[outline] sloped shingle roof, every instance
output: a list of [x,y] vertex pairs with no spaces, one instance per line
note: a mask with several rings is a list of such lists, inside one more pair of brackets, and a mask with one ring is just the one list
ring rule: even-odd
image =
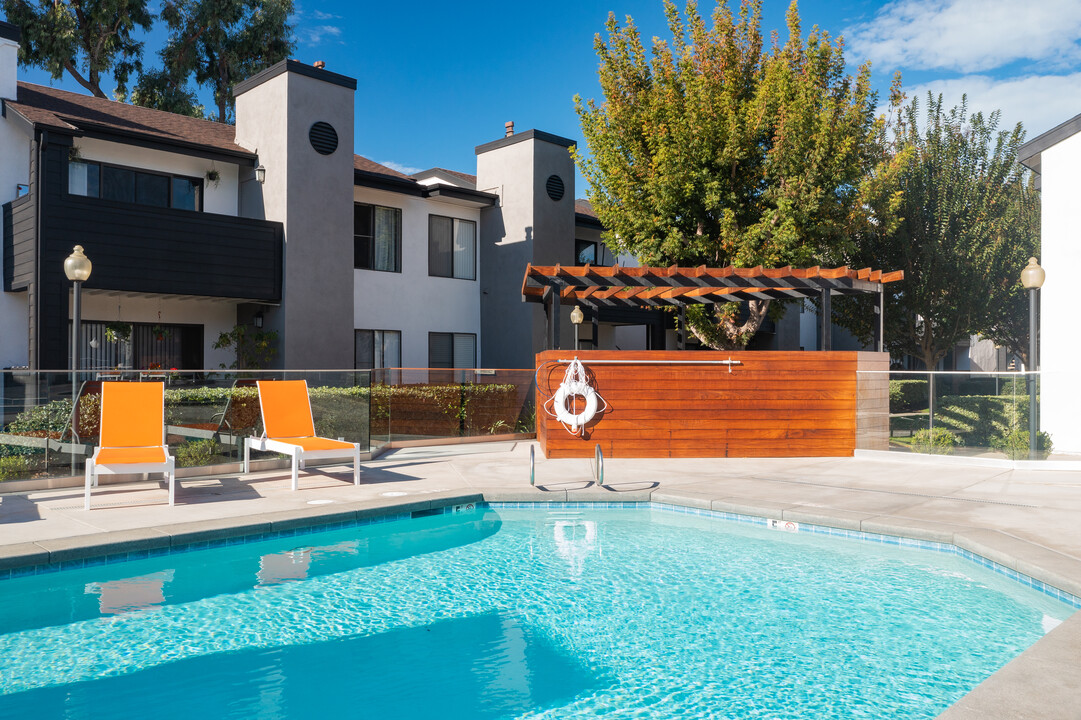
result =
[[128,104],[19,81],[16,101],[7,100],[4,104],[38,126],[63,130],[98,130],[134,135],[170,144],[199,147],[254,157],[254,153],[235,143],[235,130],[233,126]]

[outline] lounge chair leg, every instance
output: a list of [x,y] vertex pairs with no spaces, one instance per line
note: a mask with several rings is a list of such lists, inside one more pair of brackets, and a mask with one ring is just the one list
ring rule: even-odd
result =
[[244,442],[244,451],[243,470],[244,474],[250,474],[250,450],[249,439],[245,437]]
[[86,462],[85,471],[85,487],[84,508],[85,512],[90,510],[90,503],[91,485],[94,474],[93,471],[94,461],[88,458]]
[[168,466],[168,472],[167,470],[169,485],[169,505],[174,507],[175,501],[175,460],[170,456]]
[[360,485],[360,469],[359,465],[360,459],[360,447],[358,443],[354,445],[354,455],[353,459],[354,471],[354,485]]
[[292,456],[292,463],[291,467],[292,473],[292,490],[295,491],[298,489],[299,454],[295,453]]

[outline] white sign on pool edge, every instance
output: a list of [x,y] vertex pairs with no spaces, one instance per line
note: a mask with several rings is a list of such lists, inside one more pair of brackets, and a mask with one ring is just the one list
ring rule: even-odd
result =
[[776,530],[782,530],[788,532],[799,532],[799,527],[798,523],[776,519],[767,519],[767,527]]

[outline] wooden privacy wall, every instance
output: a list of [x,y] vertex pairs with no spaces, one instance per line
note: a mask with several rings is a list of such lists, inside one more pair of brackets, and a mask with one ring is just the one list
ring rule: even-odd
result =
[[[538,353],[537,437],[547,458],[592,457],[599,443],[606,457],[774,457],[851,456],[856,446],[858,368],[878,369],[889,365],[887,354],[864,352],[588,351],[557,350]],[[591,376],[591,383],[609,404],[609,409],[595,417],[581,437],[573,435],[541,407],[556,392],[567,366],[556,361],[578,356]],[[872,406],[888,400],[888,383],[860,384]],[[727,359],[740,362],[729,367],[704,363]],[[603,360],[642,361],[633,363],[605,364]],[[877,428],[860,425],[870,434]],[[585,406],[579,397],[577,411]]]

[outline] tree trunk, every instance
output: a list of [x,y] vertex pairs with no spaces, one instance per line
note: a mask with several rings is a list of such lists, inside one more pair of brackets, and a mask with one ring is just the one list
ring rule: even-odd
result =
[[769,300],[752,300],[747,303],[747,319],[741,324],[737,324],[734,315],[727,315],[719,312],[714,326],[707,328],[697,327],[690,324],[689,328],[702,344],[717,350],[745,350],[747,345],[761,326],[766,317],[770,302]]

